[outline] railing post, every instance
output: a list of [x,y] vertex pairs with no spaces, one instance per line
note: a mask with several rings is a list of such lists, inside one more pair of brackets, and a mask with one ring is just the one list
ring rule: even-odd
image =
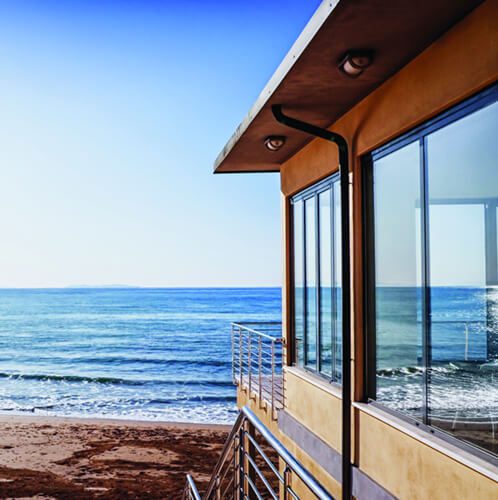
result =
[[[247,451],[249,456],[254,460],[256,459],[256,449],[252,441],[249,437],[253,439],[255,440],[256,434],[254,426],[248,421],[248,427],[247,431],[248,437],[246,437],[247,445]],[[247,460],[247,473],[250,480],[254,486],[256,483],[256,472],[253,467],[249,460]],[[252,488],[250,484],[248,484],[248,496],[250,500],[256,499],[257,497],[256,493]]]
[[260,335],[258,338],[258,370],[259,400],[259,407],[261,408],[263,407],[262,400],[262,394],[263,396],[262,387],[262,338]]
[[232,380],[234,384],[236,383],[235,370],[235,332],[233,323],[232,322],[231,329],[231,338],[232,358]]
[[240,326],[238,326],[239,340],[239,385],[242,390],[243,384],[243,350],[242,335],[242,331]]
[[289,489],[289,488],[291,484],[290,479],[291,471],[287,464],[285,466],[283,477],[284,481],[283,490],[284,488],[283,494],[283,498],[284,500],[288,500],[290,498]]
[[275,343],[272,339],[271,344],[271,404],[272,418],[275,418],[275,383]]
[[221,485],[219,474],[216,477],[216,500],[221,500],[221,493],[220,489]]
[[239,498],[240,487],[239,482],[240,477],[239,474],[239,444],[240,440],[239,438],[239,434],[234,435],[233,462],[233,498],[236,500]]
[[237,499],[244,498],[246,494],[245,477],[245,459],[244,440],[245,436],[244,427],[245,423],[242,423],[239,432],[239,462],[238,466],[239,486],[237,492]]
[[248,333],[248,352],[247,356],[248,362],[248,382],[249,398],[251,397],[252,383],[252,361],[251,359],[252,335],[250,331]]

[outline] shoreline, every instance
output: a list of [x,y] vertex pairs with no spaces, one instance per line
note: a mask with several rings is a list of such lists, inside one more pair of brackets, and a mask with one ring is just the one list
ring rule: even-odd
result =
[[230,430],[231,425],[182,422],[164,422],[112,419],[0,414],[0,498],[65,499],[77,500],[96,499],[116,500],[127,499],[181,499],[187,473],[192,474],[201,491],[206,487]]
[[110,418],[102,417],[78,417],[70,416],[42,415],[0,412],[0,426],[4,423],[12,423],[11,420],[19,419],[21,423],[40,423],[44,422],[50,424],[55,423],[82,424],[107,425],[115,425],[139,427],[143,427],[197,429],[210,429],[223,432],[228,431],[232,428],[231,424],[210,423],[200,422],[166,421],[158,420],[147,420],[111,417]]

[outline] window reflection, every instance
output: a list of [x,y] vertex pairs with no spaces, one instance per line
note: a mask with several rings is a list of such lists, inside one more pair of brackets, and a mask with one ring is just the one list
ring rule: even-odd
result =
[[420,271],[421,267],[420,204],[420,168],[419,145],[417,141],[381,159],[374,164],[375,236],[375,281],[376,339],[377,399],[393,409],[402,411],[414,417],[421,417],[423,404],[422,367],[422,334],[421,319],[422,311]]
[[316,219],[315,206],[315,197],[305,200],[305,213],[306,265],[306,287],[305,291],[306,295],[305,332],[305,364],[311,368],[316,369],[317,328],[316,315],[316,230],[315,223]]
[[498,142],[495,137],[498,126],[498,103],[494,102],[429,134],[422,132],[414,135],[414,142],[375,159],[373,165],[373,261],[375,272],[373,319],[375,338],[375,382],[372,395],[385,405],[492,453],[498,454],[498,283]]
[[328,189],[318,195],[319,211],[319,249],[320,271],[320,312],[319,316],[320,326],[320,371],[328,376],[332,376],[332,339],[333,335],[332,300],[332,272],[331,221],[331,190]]
[[495,137],[498,126],[498,104],[494,104],[427,136],[428,173],[431,306],[430,368],[428,382],[428,420],[430,424],[496,453],[498,446],[494,428],[498,423],[498,359],[496,321],[497,281],[497,257],[496,210],[498,202],[498,142]]
[[303,251],[303,233],[304,229],[303,218],[303,205],[302,201],[297,201],[293,207],[293,216],[294,226],[293,230],[294,244],[293,243],[294,252],[294,326],[296,350],[297,360],[300,365],[304,362],[303,340],[304,336],[304,326],[303,322],[304,316],[304,277],[303,260],[304,256]]
[[342,243],[341,232],[341,208],[340,185],[337,181],[333,186],[333,236],[334,247],[333,252],[334,257],[333,274],[333,280],[334,284],[333,289],[333,313],[335,320],[333,334],[333,338],[334,354],[333,358],[334,370],[333,377],[337,382],[341,382],[342,372],[342,276],[341,272],[342,264],[342,256],[341,247]]
[[298,365],[319,373],[334,381],[340,381],[341,375],[342,322],[341,317],[342,291],[340,278],[341,274],[341,251],[340,198],[339,183],[336,177],[311,187],[293,198],[293,240],[294,302],[294,333],[296,344],[296,361]]

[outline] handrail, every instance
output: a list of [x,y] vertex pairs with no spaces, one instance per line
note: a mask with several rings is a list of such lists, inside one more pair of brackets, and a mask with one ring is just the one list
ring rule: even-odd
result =
[[214,490],[218,476],[217,471],[220,471],[225,462],[228,455],[232,448],[233,441],[239,430],[243,422],[244,418],[242,412],[239,412],[237,419],[231,430],[222,450],[220,457],[215,467],[215,471],[212,476],[209,483],[206,491],[205,498],[209,498],[209,496]]
[[[273,341],[281,343],[284,341],[283,337],[275,337],[255,329],[251,328],[246,325],[253,324],[258,324],[256,323],[245,323],[233,322],[232,325],[233,326],[243,329],[248,332],[250,332],[267,339]],[[277,326],[277,325],[281,327],[281,322],[262,322],[261,325],[267,325],[269,324]]]
[[202,500],[194,481],[190,474],[188,474],[187,477],[187,481],[183,497],[186,500]]
[[280,457],[303,482],[319,499],[328,500],[333,500],[333,498],[307,470],[306,470],[271,432],[248,407],[242,407],[241,412],[265,439],[272,448],[277,452]]
[[[242,498],[247,497],[243,492],[251,490],[259,498],[267,498],[268,494],[273,498],[279,498],[279,492],[272,489],[268,479],[260,470],[256,460],[256,451],[272,473],[285,492],[289,493],[289,498],[300,499],[292,487],[291,479],[292,473],[296,475],[307,489],[317,498],[321,500],[333,500],[333,498],[321,485],[284,446],[248,407],[243,407],[240,412],[225,444],[204,496],[204,500],[223,498],[221,490],[221,481],[228,476],[229,472],[233,474],[230,483],[232,490],[228,492],[231,496],[226,498],[239,498],[242,492]],[[280,473],[275,465],[271,463],[267,455],[256,441],[256,432],[265,440],[265,447],[271,448],[278,456],[279,462],[284,464],[284,472]],[[266,488],[265,496],[260,494],[256,485],[256,473]],[[254,473],[251,477],[251,469]],[[230,472],[226,471],[229,466]],[[226,489],[223,493],[227,493]]]

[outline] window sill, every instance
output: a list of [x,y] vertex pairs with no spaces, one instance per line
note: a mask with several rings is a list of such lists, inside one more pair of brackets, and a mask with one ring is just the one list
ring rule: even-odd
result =
[[340,386],[332,382],[327,381],[318,375],[308,371],[304,369],[293,366],[285,366],[285,372],[293,375],[305,381],[329,394],[339,399],[342,399],[342,392]]
[[352,406],[362,412],[392,427],[456,461],[469,468],[493,480],[498,482],[498,474],[497,469],[493,464],[470,453],[463,449],[425,431],[373,405],[365,403],[353,402]]

